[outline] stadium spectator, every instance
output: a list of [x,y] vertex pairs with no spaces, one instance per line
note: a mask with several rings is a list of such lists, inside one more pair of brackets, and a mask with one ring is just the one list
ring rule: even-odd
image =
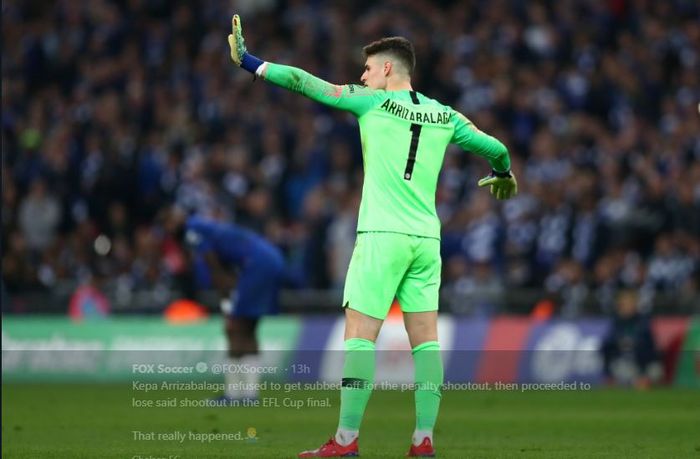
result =
[[[419,63],[414,81],[417,89],[457,108],[511,148],[515,173],[524,174],[518,199],[507,203],[482,203],[471,183],[485,172],[480,163],[451,149],[446,156],[437,203],[444,224],[443,249],[446,265],[452,256],[487,263],[506,293],[516,287],[541,287],[563,261],[572,259],[584,266],[583,282],[594,300],[584,303],[594,312],[612,309],[612,294],[622,286],[642,288],[642,307],[672,307],[675,295],[691,295],[683,304],[696,306],[700,264],[700,116],[700,5],[694,1],[642,2],[559,1],[554,3],[474,0],[418,0],[398,1],[299,2],[249,2],[248,20],[265,26],[250,32],[249,43],[269,60],[292,63],[332,81],[354,81],[359,73],[358,48],[380,36],[405,35],[415,43]],[[59,1],[38,8],[36,3],[10,0],[3,4],[2,124],[3,134],[3,285],[9,293],[72,283],[89,270],[93,238],[105,233],[113,239],[108,276],[112,291],[131,278],[133,289],[173,284],[168,271],[160,269],[162,234],[154,215],[173,202],[205,213],[220,212],[278,242],[290,258],[296,258],[309,287],[338,286],[348,243],[344,238],[361,185],[361,149],[353,120],[232,72],[221,35],[228,27],[229,3],[209,0],[196,3],[176,2]],[[317,208],[314,193],[323,194],[322,210]],[[305,218],[310,212],[321,212],[322,220]],[[324,239],[311,248],[308,237]]]
[[20,229],[26,238],[27,245],[30,250],[41,252],[49,247],[55,237],[57,228],[60,221],[61,213],[61,206],[59,201],[53,196],[48,193],[45,182],[41,179],[36,179],[31,183],[29,193],[22,201],[19,207],[18,221]]
[[661,376],[661,371],[658,352],[654,341],[648,316],[640,313],[638,309],[638,294],[631,290],[623,290],[617,295],[616,310],[611,327],[602,344],[601,351],[604,363],[604,373],[610,383],[632,384],[641,389],[648,388],[651,383],[658,381]]

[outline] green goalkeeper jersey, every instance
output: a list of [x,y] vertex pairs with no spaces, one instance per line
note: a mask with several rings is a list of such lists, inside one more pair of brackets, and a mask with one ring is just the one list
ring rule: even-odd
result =
[[437,182],[447,146],[453,142],[468,151],[485,158],[495,171],[509,171],[510,161],[507,149],[500,141],[480,131],[464,116],[451,108],[414,91],[403,90],[395,91],[375,90],[353,84],[341,85],[330,84],[298,68],[268,63],[263,75],[265,79],[277,85],[299,93],[324,104],[353,113],[357,117],[360,129],[364,168],[364,182],[358,220],[358,232],[380,231],[401,233],[423,237],[440,238],[440,224],[435,205]]

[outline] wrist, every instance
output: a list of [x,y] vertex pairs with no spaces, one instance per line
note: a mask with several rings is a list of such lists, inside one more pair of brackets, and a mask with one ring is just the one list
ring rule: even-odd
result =
[[510,170],[509,170],[502,172],[497,171],[494,169],[492,169],[492,175],[499,178],[512,178],[512,175]]
[[233,304],[230,298],[221,298],[220,303],[220,308],[223,314],[230,314],[233,310]]
[[258,69],[264,62],[260,59],[254,56],[247,52],[242,55],[240,67],[249,72],[255,74]]

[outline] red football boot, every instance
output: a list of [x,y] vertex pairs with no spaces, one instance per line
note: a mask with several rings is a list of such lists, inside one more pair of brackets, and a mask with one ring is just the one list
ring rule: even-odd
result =
[[358,443],[358,437],[353,442],[346,446],[343,446],[336,442],[334,437],[331,437],[326,443],[317,449],[299,453],[298,457],[301,458],[324,457],[355,457],[359,456]]
[[412,444],[407,455],[409,457],[435,457],[435,452],[432,443],[429,437],[425,437],[421,444],[417,446]]

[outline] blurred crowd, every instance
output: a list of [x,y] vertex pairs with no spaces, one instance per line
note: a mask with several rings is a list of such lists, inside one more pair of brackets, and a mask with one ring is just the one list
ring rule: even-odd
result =
[[413,42],[418,56],[413,88],[462,112],[482,130],[502,140],[509,148],[521,191],[517,198],[501,204],[474,183],[489,170],[487,162],[454,147],[447,150],[436,204],[443,223],[443,290],[464,299],[452,305],[457,312],[496,312],[498,294],[527,288],[544,289],[565,315],[579,315],[586,301],[595,298],[597,311],[608,311],[618,288],[639,289],[642,307],[650,308],[659,295],[699,295],[700,283],[700,6],[696,0],[560,0],[556,2],[504,0],[412,0],[332,2],[308,0],[224,1],[117,0],[71,1],[7,0],[2,5],[2,275],[7,294],[50,289],[64,281],[105,280],[125,290],[164,289],[187,284],[181,242],[167,237],[158,216],[171,203],[257,230],[284,249],[290,266],[309,288],[341,289],[352,250],[362,183],[362,161],[357,124],[351,115],[334,111],[254,79],[231,63],[226,39],[233,11],[241,13],[248,49],[262,59],[298,66],[331,82],[358,82],[363,66],[362,46],[382,36],[403,35]]

